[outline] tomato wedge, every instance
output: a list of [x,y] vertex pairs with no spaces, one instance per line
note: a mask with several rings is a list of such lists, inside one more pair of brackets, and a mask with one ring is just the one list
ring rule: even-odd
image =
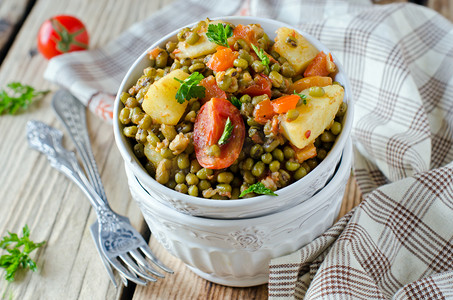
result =
[[304,77],[317,76],[326,76],[330,74],[335,68],[335,64],[333,63],[333,59],[331,54],[330,53],[326,54],[322,51],[317,54],[317,55],[310,64],[309,64],[304,72]]
[[209,101],[212,98],[218,98],[227,99],[227,96],[225,92],[221,89],[218,86],[214,77],[214,76],[211,75],[203,79],[199,84],[200,85],[205,87],[206,88],[205,93],[205,97],[202,99],[200,99],[202,105]]
[[[225,99],[213,98],[202,106],[197,116],[194,126],[194,133],[193,138],[195,151],[197,159],[201,166],[212,169],[219,169],[226,168],[233,164],[239,156],[244,142],[245,134],[245,125],[238,109],[229,101]],[[225,124],[229,117],[234,127],[231,135],[226,144],[219,146],[221,151],[218,157],[208,155],[210,146],[217,144],[224,130]]]
[[257,96],[261,95],[266,94],[271,98],[271,92],[272,84],[268,77],[264,74],[260,74],[255,77],[254,82],[254,83],[243,90],[240,92],[243,94],[247,94],[251,96]]
[[255,121],[259,123],[264,125],[267,121],[268,120],[272,118],[275,114],[273,107],[270,100],[269,99],[265,99],[257,104],[254,109],[253,114]]
[[207,63],[206,65],[211,69],[216,72],[228,70],[226,69],[233,67],[234,60],[239,56],[238,52],[234,51],[234,52],[229,48],[228,48],[221,46],[217,47],[217,52],[212,55],[210,59]]

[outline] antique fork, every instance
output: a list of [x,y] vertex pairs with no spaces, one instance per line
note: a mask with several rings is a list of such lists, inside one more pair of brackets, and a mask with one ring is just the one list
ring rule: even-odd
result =
[[140,285],[144,285],[149,281],[156,281],[156,278],[150,276],[147,271],[159,277],[164,277],[151,266],[143,256],[143,253],[158,266],[168,272],[173,272],[164,266],[160,261],[156,259],[143,238],[131,225],[127,217],[119,215],[112,211],[107,202],[101,199],[89,182],[80,166],[74,153],[65,149],[61,144],[63,135],[60,131],[36,120],[27,122],[27,136],[30,147],[43,153],[46,155],[52,166],[64,174],[79,186],[89,199],[94,208],[98,218],[99,231],[98,229],[100,247],[106,258],[115,269],[124,277]]

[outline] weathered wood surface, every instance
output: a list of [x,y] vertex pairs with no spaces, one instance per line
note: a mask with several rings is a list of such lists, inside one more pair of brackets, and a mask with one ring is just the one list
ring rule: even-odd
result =
[[[18,274],[16,282],[9,285],[0,278],[0,299],[236,299],[267,299],[267,285],[248,288],[232,288],[214,284],[202,279],[193,273],[179,260],[171,256],[151,237],[151,247],[160,259],[175,270],[175,274],[145,287],[113,288],[99,258],[89,232],[89,227],[96,218],[82,192],[66,178],[51,167],[44,156],[28,148],[25,135],[25,123],[31,119],[41,120],[64,131],[50,108],[52,93],[18,116],[0,115],[0,236],[8,230],[18,232],[27,223],[31,229],[32,239],[36,241],[47,240],[47,244],[32,256],[37,259],[38,273],[24,272]],[[105,44],[135,22],[142,20],[158,9],[171,2],[171,0],[147,1],[131,0],[127,1],[117,0],[85,0],[71,1],[37,0],[19,31],[0,68],[1,88],[11,81],[19,81],[43,89],[57,90],[41,77],[48,62],[39,55],[31,56],[30,50],[35,49],[36,33],[41,23],[50,16],[65,13],[79,16],[89,29],[92,47]],[[146,228],[138,208],[130,197],[119,153],[114,144],[111,127],[88,112],[88,126],[94,153],[105,187],[108,198],[114,210],[129,217],[136,228]],[[26,10],[28,0],[8,0],[0,2],[0,52],[9,33],[1,30],[1,23],[5,15],[11,24],[16,24]],[[361,202],[361,196],[352,177],[348,184],[340,214],[343,215]],[[452,20],[453,6],[449,0],[429,0],[426,4]],[[65,139],[65,146],[75,149],[70,141]],[[384,0],[379,3],[402,2],[393,0]]]

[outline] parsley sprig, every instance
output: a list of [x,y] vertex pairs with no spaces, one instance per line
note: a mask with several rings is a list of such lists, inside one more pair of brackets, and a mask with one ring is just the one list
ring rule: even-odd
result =
[[294,89],[294,94],[299,96],[300,98],[299,102],[300,101],[302,101],[302,102],[305,106],[307,103],[307,96],[305,94],[297,93]]
[[221,23],[217,23],[219,24],[209,24],[208,29],[206,35],[209,41],[213,42],[217,44],[225,47],[229,47],[228,42],[228,38],[232,36],[233,34],[233,30],[228,24],[224,25]]
[[7,89],[0,90],[0,116],[4,113],[15,114],[17,113],[19,109],[25,109],[36,99],[48,93],[48,90],[44,91],[37,91],[32,87],[28,85],[24,85],[18,82],[13,82],[8,84],[7,85]]
[[36,271],[36,263],[28,256],[32,251],[40,247],[45,244],[45,241],[38,243],[33,242],[29,239],[30,233],[28,225],[25,225],[22,230],[22,237],[20,237],[15,233],[8,232],[8,235],[4,237],[0,242],[0,248],[5,250],[10,254],[5,254],[0,257],[0,267],[6,269],[6,274],[5,278],[9,281],[14,281],[15,274],[17,270],[21,267],[25,269],[29,267],[32,271]]
[[261,62],[266,68],[267,69],[269,68],[270,60],[268,56],[266,54],[262,48],[258,48],[258,47],[252,44],[251,45],[254,51],[258,57],[261,61]]
[[228,117],[224,127],[224,130],[219,140],[218,141],[218,145],[222,145],[226,144],[231,136],[234,127],[229,117]]
[[240,110],[242,105],[241,101],[236,97],[235,96],[231,96],[231,99],[230,100],[233,105]]
[[193,98],[205,98],[205,87],[197,85],[204,79],[204,76],[198,72],[194,72],[187,78],[183,81],[177,78],[173,78],[182,84],[181,85],[178,90],[175,96],[176,100],[181,104],[185,101],[188,101]]
[[260,182],[253,184],[250,186],[239,195],[240,198],[249,193],[251,193],[253,192],[257,194],[267,195],[278,196],[278,195],[268,188],[261,182]]

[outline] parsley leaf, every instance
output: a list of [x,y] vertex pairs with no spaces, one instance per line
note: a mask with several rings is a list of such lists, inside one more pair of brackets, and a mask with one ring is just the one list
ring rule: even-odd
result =
[[[5,254],[0,257],[0,267],[6,269],[6,274],[5,278],[9,281],[14,281],[15,273],[20,267],[25,268],[29,268],[33,271],[37,270],[36,269],[36,263],[28,256],[32,251],[40,247],[45,244],[45,241],[38,243],[33,242],[29,239],[30,231],[27,224],[22,228],[22,237],[20,237],[15,233],[8,232],[9,236],[5,236],[0,242],[0,248],[5,250],[10,254]],[[16,245],[12,246],[13,242]]]
[[249,193],[253,193],[252,192],[259,194],[267,195],[278,196],[277,194],[276,194],[271,190],[265,186],[262,182],[258,182],[258,183],[253,184],[250,186],[240,194],[240,198]]
[[225,124],[224,130],[219,140],[218,141],[218,145],[222,145],[226,144],[231,136],[234,127],[229,117],[228,118]]
[[299,96],[300,98],[299,102],[300,101],[302,101],[302,102],[305,106],[307,103],[307,96],[303,94],[299,93],[297,93],[294,89],[294,94]]
[[186,100],[188,101],[193,98],[205,98],[205,87],[197,85],[204,79],[204,76],[198,72],[194,72],[187,78],[183,81],[177,78],[173,78],[177,81],[181,83],[181,85],[178,90],[174,98],[181,104]]
[[268,56],[266,54],[262,48],[259,48],[252,44],[251,45],[252,47],[255,52],[263,65],[268,69],[269,68],[270,60]]
[[16,114],[20,108],[25,109],[31,104],[33,100],[48,93],[48,90],[44,91],[35,91],[35,88],[28,85],[24,85],[18,82],[13,82],[6,85],[8,89],[0,90],[0,115],[6,112],[10,114]]
[[225,47],[229,47],[227,39],[233,35],[233,31],[231,27],[227,24],[228,25],[224,25],[220,23],[216,24],[209,24],[208,29],[206,35],[209,41],[213,42],[217,44]]
[[242,103],[241,102],[237,97],[233,96],[231,96],[231,100],[230,100],[232,104],[240,110],[241,108]]

